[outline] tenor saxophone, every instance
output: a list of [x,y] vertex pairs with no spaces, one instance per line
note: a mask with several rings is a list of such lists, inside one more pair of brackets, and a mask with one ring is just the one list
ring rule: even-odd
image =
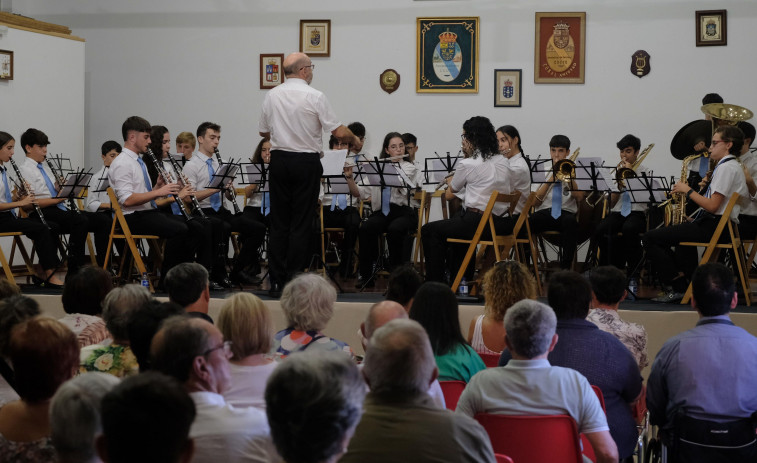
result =
[[[686,217],[686,203],[687,201],[686,194],[682,193],[671,193],[671,198],[664,203],[665,210],[664,218],[666,226],[671,225],[678,225],[682,223]],[[680,182],[686,182],[690,163],[694,160],[703,156],[701,154],[689,155],[683,160],[681,173]]]

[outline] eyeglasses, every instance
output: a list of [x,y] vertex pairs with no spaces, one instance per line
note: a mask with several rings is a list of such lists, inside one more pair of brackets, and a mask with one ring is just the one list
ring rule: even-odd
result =
[[461,135],[461,140],[465,140],[466,138],[466,134],[464,133],[462,134]]
[[224,350],[224,354],[228,357],[231,352],[231,348],[232,342],[231,340],[226,340],[228,341],[225,341],[220,345],[209,349],[205,351],[202,355],[203,357],[208,355],[211,353],[216,350],[222,349]]
[[301,70],[307,68],[311,68],[311,70],[314,70],[315,65],[313,64],[305,66],[304,66],[299,69]]
[[711,146],[715,146],[719,143],[727,143],[727,141],[723,140],[712,140],[711,142]]

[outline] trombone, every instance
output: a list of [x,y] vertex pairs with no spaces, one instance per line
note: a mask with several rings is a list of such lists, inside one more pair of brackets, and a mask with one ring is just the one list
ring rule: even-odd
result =
[[620,162],[616,168],[615,178],[619,189],[624,188],[624,180],[637,177],[637,170],[651,150],[655,145],[654,143],[650,143],[640,154],[630,168],[626,167],[622,167],[623,161]]

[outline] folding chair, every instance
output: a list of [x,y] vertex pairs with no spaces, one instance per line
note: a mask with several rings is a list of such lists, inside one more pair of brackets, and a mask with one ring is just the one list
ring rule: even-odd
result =
[[[6,257],[2,247],[0,247],[0,262],[7,280],[11,282],[15,282],[15,276],[27,276],[36,275],[33,268],[31,260],[20,238],[25,235],[21,232],[6,232],[4,233],[0,233],[0,237],[13,237],[13,241],[10,262]],[[13,266],[13,259],[16,246],[17,246],[25,264],[25,271]]]
[[[321,270],[324,278],[327,277],[328,272],[325,266],[334,267],[338,267],[340,263],[338,260],[335,262],[327,262],[326,245],[326,238],[327,234],[336,233],[345,233],[346,229],[342,227],[324,227],[324,220],[323,205],[319,205],[320,238],[321,250],[321,259],[324,265],[324,266]],[[329,245],[333,242],[329,240]]]
[[[92,239],[91,233],[87,233],[86,242],[87,247],[89,252],[91,264],[94,266],[97,266],[96,256],[96,252],[93,244]],[[84,188],[82,192],[81,196],[74,199],[76,200],[79,210],[84,211],[84,207],[83,198],[86,198],[88,190],[88,188]]]
[[444,396],[446,408],[453,411],[455,410],[460,397],[467,384],[464,381],[452,380],[450,381],[439,381]]
[[[709,242],[681,242],[678,246],[683,246],[706,247],[699,264],[700,265],[707,263],[714,259],[717,259],[720,249],[728,249],[732,250],[736,263],[739,278],[744,294],[745,301],[747,306],[751,305],[751,292],[748,279],[748,270],[745,266],[746,259],[740,238],[738,227],[730,218],[731,213],[739,198],[739,193],[733,193],[728,202],[715,231],[712,236]],[[692,295],[692,286],[691,282],[680,304],[688,304]],[[719,243],[721,236],[726,228],[726,226],[730,237],[730,242],[726,243]]]
[[415,244],[413,262],[415,267],[420,269],[421,276],[424,274],[424,266],[425,262],[422,245],[421,234],[421,230],[422,226],[428,223],[430,214],[430,207],[432,195],[428,192],[424,190],[414,192],[414,199],[419,201],[420,203],[418,214],[418,224],[415,236]]

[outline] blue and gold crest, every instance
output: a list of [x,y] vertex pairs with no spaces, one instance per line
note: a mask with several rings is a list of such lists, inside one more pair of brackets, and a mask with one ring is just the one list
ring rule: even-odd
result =
[[320,31],[316,28],[315,28],[311,30],[310,37],[310,44],[315,47],[319,46],[321,41],[321,35]]
[[514,93],[514,87],[513,82],[509,79],[507,79],[503,84],[502,90],[503,96],[503,98],[509,99],[513,97]]

